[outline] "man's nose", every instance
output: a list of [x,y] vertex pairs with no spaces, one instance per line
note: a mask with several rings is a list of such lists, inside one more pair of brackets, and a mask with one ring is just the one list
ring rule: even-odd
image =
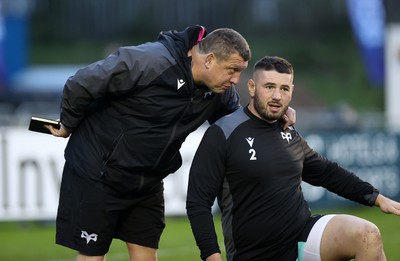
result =
[[273,92],[272,98],[276,100],[280,100],[281,98],[281,93],[279,88],[275,88]]
[[240,73],[239,73],[235,75],[230,79],[230,83],[234,85],[237,85],[239,83],[240,79]]

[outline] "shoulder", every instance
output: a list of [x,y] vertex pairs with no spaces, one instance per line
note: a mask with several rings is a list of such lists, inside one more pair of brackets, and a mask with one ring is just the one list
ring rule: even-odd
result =
[[235,111],[234,112],[223,117],[214,123],[214,125],[218,126],[223,132],[226,138],[228,138],[235,129],[241,124],[249,119],[249,118],[245,113],[243,110],[243,107],[241,107]]
[[147,42],[142,44],[134,46],[124,46],[119,48],[118,51],[121,55],[132,56],[136,59],[146,57],[144,58],[159,57],[166,57],[171,56],[169,52],[165,46],[162,43],[158,42]]
[[141,75],[145,77],[141,80],[146,84],[154,79],[170,68],[176,65],[176,61],[164,45],[159,42],[148,42],[140,45],[134,46],[128,46],[120,47],[117,53],[118,58],[122,64],[123,63],[127,70],[134,72],[134,75]]

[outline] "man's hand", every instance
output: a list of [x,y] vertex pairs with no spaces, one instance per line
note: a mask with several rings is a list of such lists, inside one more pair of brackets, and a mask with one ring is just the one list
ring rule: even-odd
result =
[[380,194],[379,194],[374,204],[380,208],[382,212],[389,214],[392,214],[400,216],[400,203],[390,199]]
[[288,109],[285,114],[285,115],[282,116],[283,122],[284,120],[283,128],[284,130],[288,128],[290,125],[294,125],[296,122],[296,112],[293,108],[289,107],[288,108]]
[[64,128],[62,124],[61,125],[60,129],[57,129],[50,125],[45,125],[46,128],[50,131],[53,136],[66,138],[70,136],[71,132],[65,128]]

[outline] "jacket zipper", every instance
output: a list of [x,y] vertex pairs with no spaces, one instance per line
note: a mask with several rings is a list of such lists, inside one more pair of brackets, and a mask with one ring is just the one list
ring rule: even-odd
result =
[[152,169],[155,170],[158,165],[163,157],[170,144],[171,144],[175,136],[176,130],[179,123],[185,114],[193,100],[193,97],[191,97],[190,102],[186,107],[185,109],[176,123],[173,127],[170,137],[166,145],[160,155],[153,167]]
[[101,176],[107,175],[107,169],[106,167],[108,163],[111,156],[120,142],[121,142],[122,138],[122,137],[124,134],[124,130],[123,130],[114,141],[111,147],[111,148],[107,154],[107,155],[104,156],[103,167],[101,171],[100,172]]

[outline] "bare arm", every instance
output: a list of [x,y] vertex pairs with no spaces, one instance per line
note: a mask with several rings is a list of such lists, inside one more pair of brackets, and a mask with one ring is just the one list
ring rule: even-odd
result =
[[206,261],[222,261],[222,257],[220,253],[215,253],[206,258]]
[[375,206],[378,206],[381,210],[383,212],[388,214],[392,214],[400,216],[400,203],[386,197],[380,194],[379,194],[375,202]]

